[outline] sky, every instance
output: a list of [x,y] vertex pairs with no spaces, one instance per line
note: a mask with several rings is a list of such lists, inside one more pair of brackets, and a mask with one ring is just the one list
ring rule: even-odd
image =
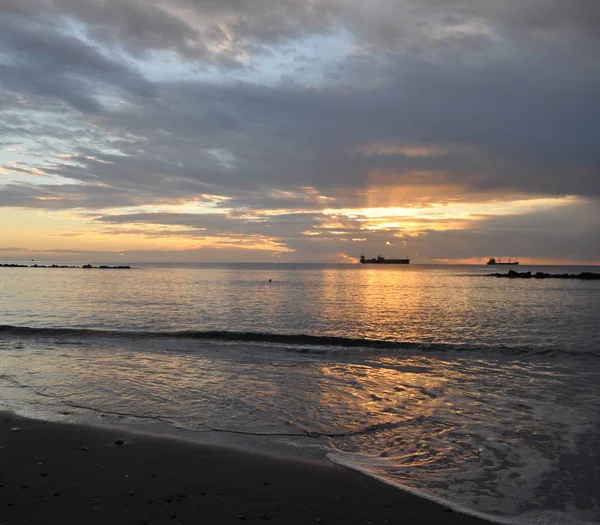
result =
[[481,263],[493,256],[518,257],[523,263],[600,263],[600,3],[596,0],[148,0],[0,0],[0,260],[84,260],[122,262],[356,262],[360,256],[410,257],[413,263]]

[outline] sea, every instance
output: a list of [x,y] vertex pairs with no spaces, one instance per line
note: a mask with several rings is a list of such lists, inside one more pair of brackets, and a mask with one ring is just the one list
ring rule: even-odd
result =
[[[489,276],[492,272],[507,272],[511,267],[450,265],[184,264],[133,264],[130,270],[35,268],[0,268],[0,409],[49,420],[111,426],[299,458],[336,463],[458,510],[478,515],[497,523],[530,524],[567,524],[600,523],[600,281],[503,279]],[[519,266],[518,270],[554,273],[600,272],[600,267]]]

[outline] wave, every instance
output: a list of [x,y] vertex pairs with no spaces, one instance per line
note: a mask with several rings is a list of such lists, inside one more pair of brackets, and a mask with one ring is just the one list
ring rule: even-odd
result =
[[291,351],[321,354],[343,350],[394,354],[404,351],[444,353],[450,352],[463,353],[483,353],[489,355],[525,356],[530,355],[551,357],[559,355],[600,357],[600,353],[595,352],[536,347],[510,347],[502,345],[475,345],[451,343],[432,343],[391,341],[322,335],[273,333],[269,332],[240,332],[221,330],[196,331],[192,330],[174,331],[128,331],[81,328],[45,328],[22,326],[0,325],[0,337],[11,337],[54,338],[54,343],[72,343],[69,339],[113,338],[135,340],[149,339],[154,340],[198,340],[277,345]]
[[448,343],[408,342],[344,337],[338,336],[260,332],[245,332],[210,330],[204,331],[128,331],[81,328],[55,328],[0,325],[0,337],[25,337],[40,338],[51,337],[57,339],[113,338],[135,340],[149,339],[154,340],[198,340],[262,344],[272,344],[290,350],[305,353],[324,353],[349,350],[383,353],[397,353],[403,351],[442,353],[448,352],[465,353],[482,353],[489,355],[525,356],[529,355],[550,357],[562,355],[593,357],[600,357],[600,353],[582,350],[563,349],[536,347],[511,347],[503,345],[479,345]]
[[368,455],[362,455],[337,451],[327,454],[327,458],[334,464],[356,471],[398,489],[438,504],[449,510],[475,517],[493,524],[502,525],[597,525],[597,522],[586,521],[561,511],[545,510],[533,510],[514,516],[504,516],[480,511],[465,505],[437,496],[426,490],[421,490],[398,482],[380,473],[379,469],[370,467]]

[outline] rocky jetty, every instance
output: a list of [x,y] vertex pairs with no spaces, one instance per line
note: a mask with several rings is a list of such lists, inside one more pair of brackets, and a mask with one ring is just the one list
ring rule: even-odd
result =
[[55,264],[49,265],[39,265],[37,264],[29,265],[13,263],[2,263],[0,267],[11,268],[69,268],[92,269],[131,269],[131,267],[126,265],[122,266],[107,266],[105,265],[95,266],[88,264],[82,266],[64,265],[59,265]]
[[489,274],[489,276],[501,278],[522,279],[569,279],[592,280],[600,280],[600,273],[584,272],[577,274],[570,274],[566,273],[562,274],[553,274],[541,272],[533,273],[529,271],[525,272],[519,272],[511,270],[507,273],[495,273]]

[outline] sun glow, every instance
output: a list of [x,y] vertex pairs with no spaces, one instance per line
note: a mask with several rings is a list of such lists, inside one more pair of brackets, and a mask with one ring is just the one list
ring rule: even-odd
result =
[[576,199],[572,197],[560,198],[527,199],[511,201],[500,201],[464,203],[449,203],[445,204],[433,203],[426,206],[402,207],[378,207],[335,209],[325,209],[322,214],[337,220],[334,222],[321,224],[322,228],[340,227],[343,223],[344,218],[353,220],[359,225],[359,229],[365,231],[390,230],[418,231],[427,230],[441,231],[455,229],[463,229],[469,224],[495,216],[505,216],[525,214],[573,203]]

